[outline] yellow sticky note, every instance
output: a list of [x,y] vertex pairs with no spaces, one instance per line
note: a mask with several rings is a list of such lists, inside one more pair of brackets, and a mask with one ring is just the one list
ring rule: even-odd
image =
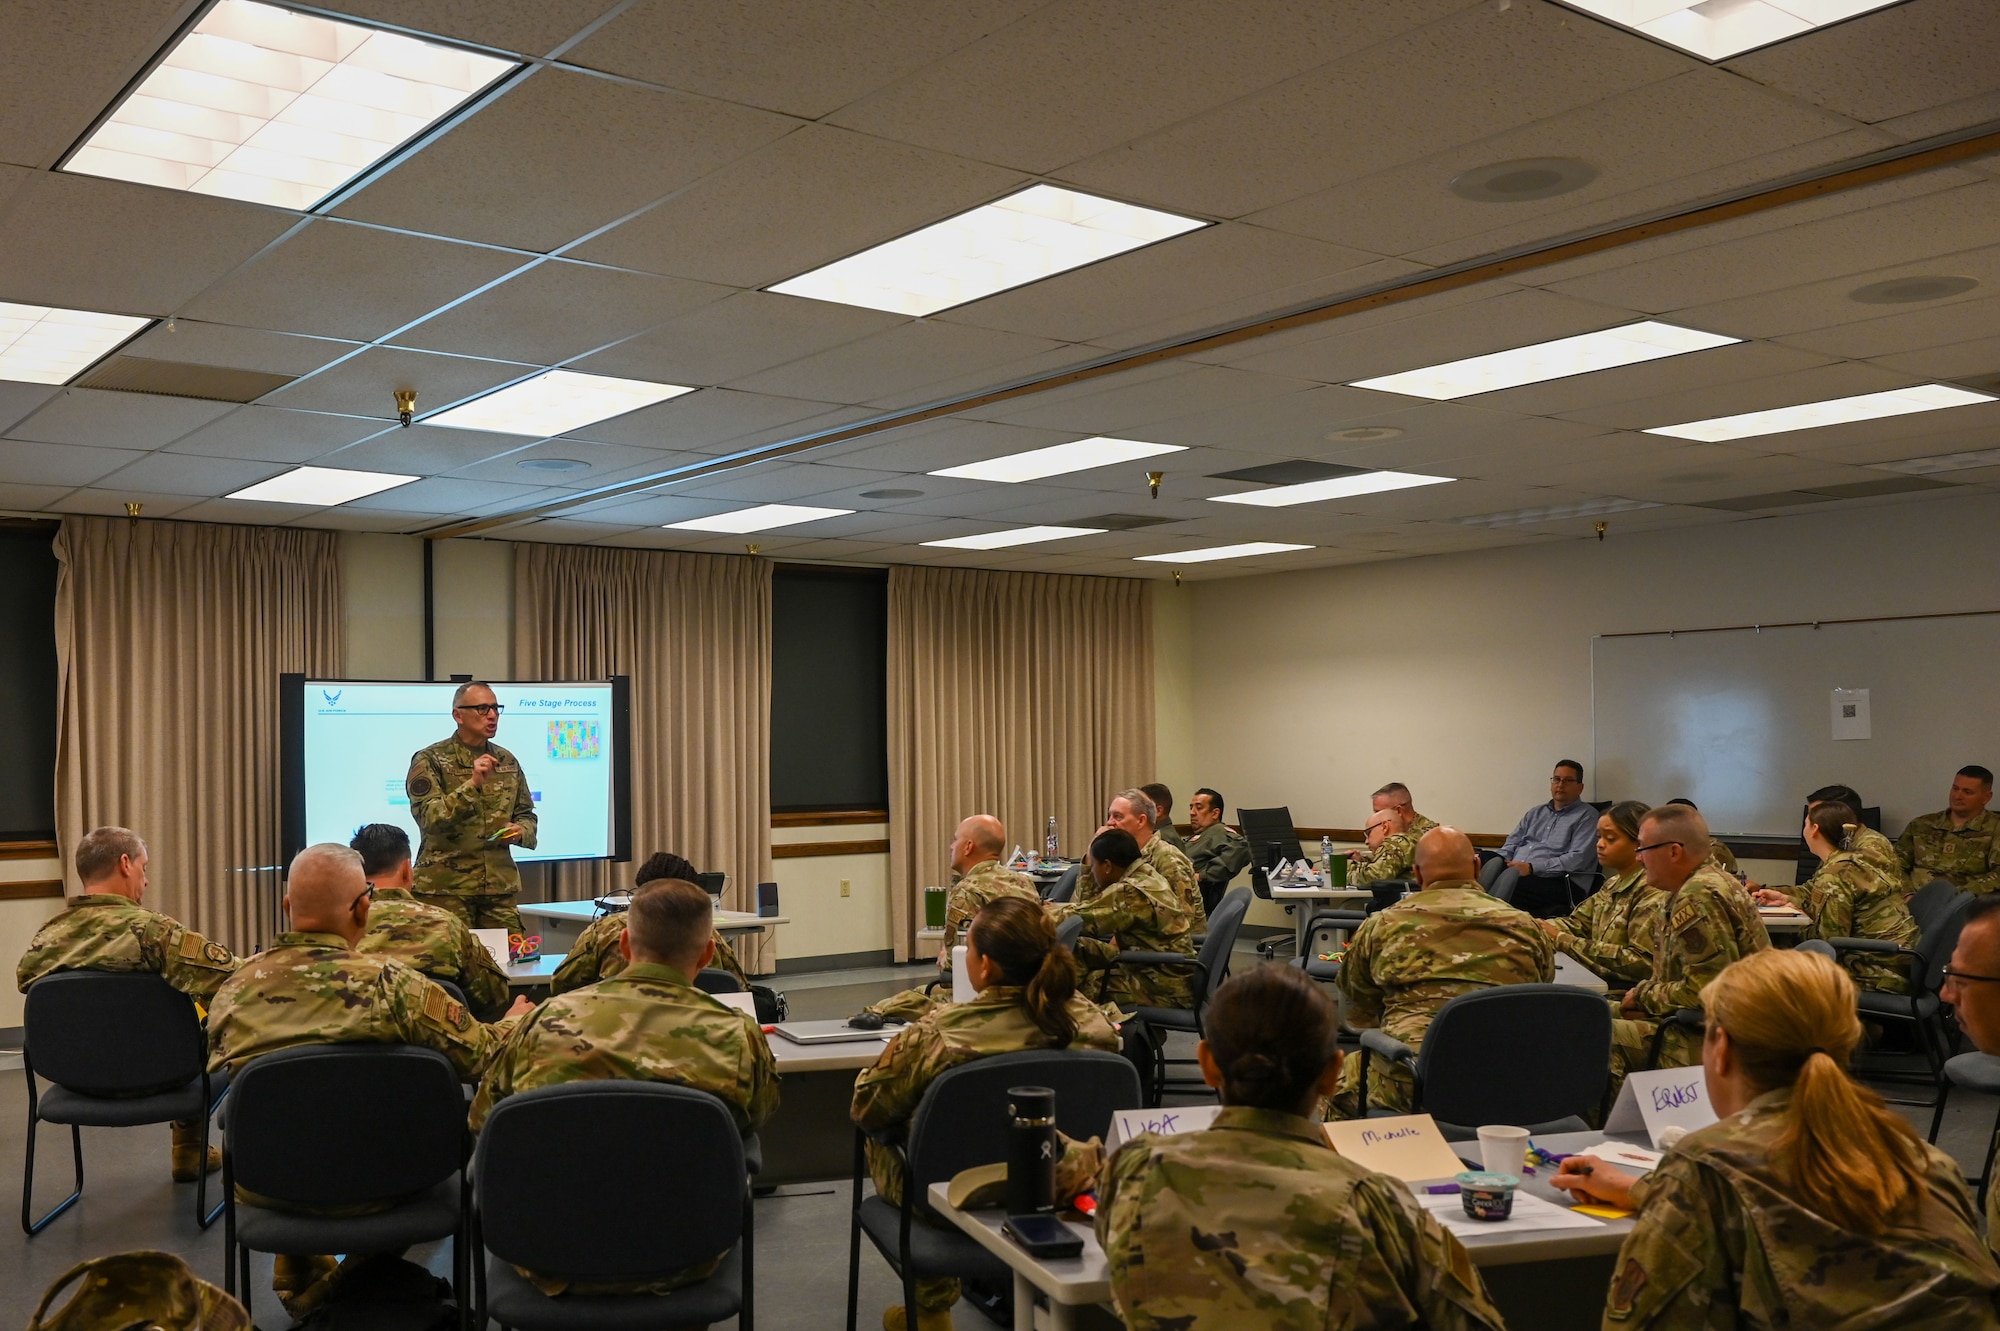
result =
[[1606,1220],[1614,1220],[1626,1218],[1634,1214],[1633,1211],[1605,1206],[1586,1204],[1580,1204],[1571,1208],[1574,1212]]

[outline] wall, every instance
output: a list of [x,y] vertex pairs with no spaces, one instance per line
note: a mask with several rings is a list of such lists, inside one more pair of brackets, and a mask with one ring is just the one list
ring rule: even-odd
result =
[[[11,898],[0,895],[0,958],[19,958],[40,926],[64,907],[60,895]],[[0,894],[7,884],[42,883],[62,879],[63,873],[60,859],[22,859],[0,858]],[[0,983],[0,1029],[18,1028],[23,1020],[23,998],[14,985],[10,969],[5,983]]]
[[1194,670],[1195,666],[1194,588],[1165,582],[1153,583],[1153,639],[1155,667],[1156,780],[1173,790],[1178,807],[1173,811],[1177,823],[1187,821],[1186,803],[1196,787],[1213,783],[1197,769],[1195,738]]
[[[773,879],[778,883],[781,912],[790,922],[778,930],[779,951],[786,970],[797,969],[802,959],[828,957],[868,958],[874,964],[886,964],[890,958],[891,936],[888,854],[876,853],[773,859]],[[790,844],[886,840],[887,823],[773,828],[772,847]],[[848,882],[849,895],[841,896],[841,880]]]

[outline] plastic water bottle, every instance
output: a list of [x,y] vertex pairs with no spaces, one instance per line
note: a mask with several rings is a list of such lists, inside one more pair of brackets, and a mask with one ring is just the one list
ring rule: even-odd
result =
[[1061,860],[1060,844],[1057,820],[1054,814],[1047,816],[1044,849],[1044,863],[1052,863]]
[[1326,875],[1329,883],[1331,882],[1331,871],[1333,859],[1333,848],[1329,835],[1323,835],[1321,843],[1322,856],[1321,867],[1322,873]]

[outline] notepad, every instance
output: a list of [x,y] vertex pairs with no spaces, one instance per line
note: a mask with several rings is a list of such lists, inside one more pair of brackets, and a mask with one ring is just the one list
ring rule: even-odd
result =
[[1461,1197],[1456,1194],[1421,1194],[1415,1199],[1450,1232],[1461,1238],[1497,1233],[1515,1234],[1532,1231],[1598,1228],[1602,1221],[1573,1209],[1555,1204],[1517,1189],[1509,1219],[1496,1221],[1473,1219],[1465,1214]]

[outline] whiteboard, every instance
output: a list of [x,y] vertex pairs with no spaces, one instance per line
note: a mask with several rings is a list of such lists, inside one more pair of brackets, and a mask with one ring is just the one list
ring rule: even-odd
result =
[[[1883,811],[1883,829],[1893,837],[1910,817],[1942,809],[1953,772],[1969,763],[2000,769],[2000,686],[2000,614],[1692,633],[1598,637],[1592,642],[1593,796],[1659,803],[1678,796],[1694,800],[1717,833],[1798,836],[1803,796],[1821,786],[1843,781]],[[1832,689],[1869,689],[1872,738],[1833,740]]]

